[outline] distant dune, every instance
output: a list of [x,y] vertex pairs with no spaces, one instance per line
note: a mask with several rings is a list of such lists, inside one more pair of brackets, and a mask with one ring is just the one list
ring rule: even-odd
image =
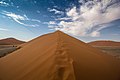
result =
[[1,39],[0,41],[0,45],[16,45],[21,44],[26,42],[22,41],[21,41],[14,38],[7,38],[5,39]]
[[100,41],[95,41],[88,43],[90,45],[100,50],[101,50],[101,51],[116,57],[119,58],[120,58],[120,42],[110,41],[106,41],[108,40],[104,41],[106,40],[98,40]]
[[94,46],[120,46],[120,42],[110,41],[106,41],[108,40],[104,41],[106,40],[99,40],[101,41],[96,41],[90,42],[87,44]]

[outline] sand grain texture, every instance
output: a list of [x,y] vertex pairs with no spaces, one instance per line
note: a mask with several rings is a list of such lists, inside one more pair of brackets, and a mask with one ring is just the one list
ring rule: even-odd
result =
[[56,32],[44,35],[37,38],[29,42],[22,48],[0,59],[0,80],[120,80],[120,64],[119,60],[118,60],[113,57],[109,55],[107,55],[96,49],[90,46],[85,43],[78,40],[60,31],[56,31]]

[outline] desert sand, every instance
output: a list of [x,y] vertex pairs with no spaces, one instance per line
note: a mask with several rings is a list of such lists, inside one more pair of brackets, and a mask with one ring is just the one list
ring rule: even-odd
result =
[[25,43],[24,41],[21,41],[14,38],[7,38],[5,39],[1,39],[0,41],[0,45],[17,45]]
[[120,80],[120,61],[117,59],[109,55],[103,53],[95,48],[94,48],[87,44],[68,35],[60,31],[56,31],[56,32],[44,35],[37,38],[29,42],[22,48],[2,58],[0,58],[0,80]]
[[94,46],[120,46],[120,42],[111,41],[101,40],[100,41],[96,41],[90,42],[87,44]]

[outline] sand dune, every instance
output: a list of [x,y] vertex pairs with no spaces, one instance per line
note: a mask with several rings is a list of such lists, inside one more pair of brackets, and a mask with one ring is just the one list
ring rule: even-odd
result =
[[94,41],[87,44],[89,44],[93,46],[120,46],[120,42],[110,41],[101,40],[99,41]]
[[23,41],[21,41],[14,38],[7,38],[5,39],[1,39],[0,41],[0,45],[16,45],[26,43]]
[[98,50],[92,47],[87,44],[76,39],[68,35],[63,33],[60,31],[56,31],[56,32],[44,35],[37,38],[29,42],[22,48],[0,59],[0,80],[120,80],[120,61],[117,59],[109,55],[105,54]]

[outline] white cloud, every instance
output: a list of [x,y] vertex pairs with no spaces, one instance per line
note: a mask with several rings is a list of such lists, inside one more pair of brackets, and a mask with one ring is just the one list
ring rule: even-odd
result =
[[30,21],[41,23],[41,21],[36,19],[29,19],[27,20],[32,20]]
[[57,23],[54,21],[48,21],[50,22],[48,23],[53,25]]
[[77,7],[73,7],[72,9],[67,12],[67,15],[73,18],[73,17],[78,16],[78,14],[76,8]]
[[9,4],[3,1],[0,1],[0,6],[9,6]]
[[96,31],[94,31],[89,35],[92,37],[99,37],[100,36],[100,32]]
[[55,25],[58,24],[54,21],[50,21],[48,22],[43,22],[43,24],[51,25]]
[[[107,23],[111,23],[110,22],[115,20],[120,19],[120,12],[119,14],[120,6],[120,1],[118,0],[100,0],[102,1],[97,0],[89,1],[85,2],[84,0],[80,0],[80,3],[82,3],[81,7],[79,9],[75,7],[74,7],[66,12],[67,18],[66,17],[55,19],[58,20],[62,20],[53,27],[55,30],[58,29],[71,34],[79,36],[87,36],[96,37],[100,36],[100,30],[101,30],[107,27],[107,26],[103,24]],[[70,21],[65,21],[68,20]]]
[[63,15],[63,12],[56,9],[52,9],[48,8],[49,13],[50,12],[54,12],[55,14],[59,14]]
[[70,20],[72,18],[66,17],[62,18],[58,18],[54,20]]
[[2,14],[10,18],[11,19],[12,19],[16,22],[24,26],[35,27],[40,25],[36,24],[32,24],[24,23],[23,21],[33,22],[40,23],[40,21],[35,19],[30,19],[25,15],[22,16],[11,12],[4,11]]
[[14,13],[5,12],[7,13],[5,15],[14,19],[15,21],[15,19],[18,20],[25,20],[26,18],[22,16],[18,15],[17,15]]
[[49,30],[55,30],[53,29],[57,27],[54,25],[58,24],[54,21],[50,21],[48,22],[43,22],[43,24],[47,24],[49,26],[47,27],[51,29]]
[[9,31],[9,30],[4,28],[0,28],[0,31]]

